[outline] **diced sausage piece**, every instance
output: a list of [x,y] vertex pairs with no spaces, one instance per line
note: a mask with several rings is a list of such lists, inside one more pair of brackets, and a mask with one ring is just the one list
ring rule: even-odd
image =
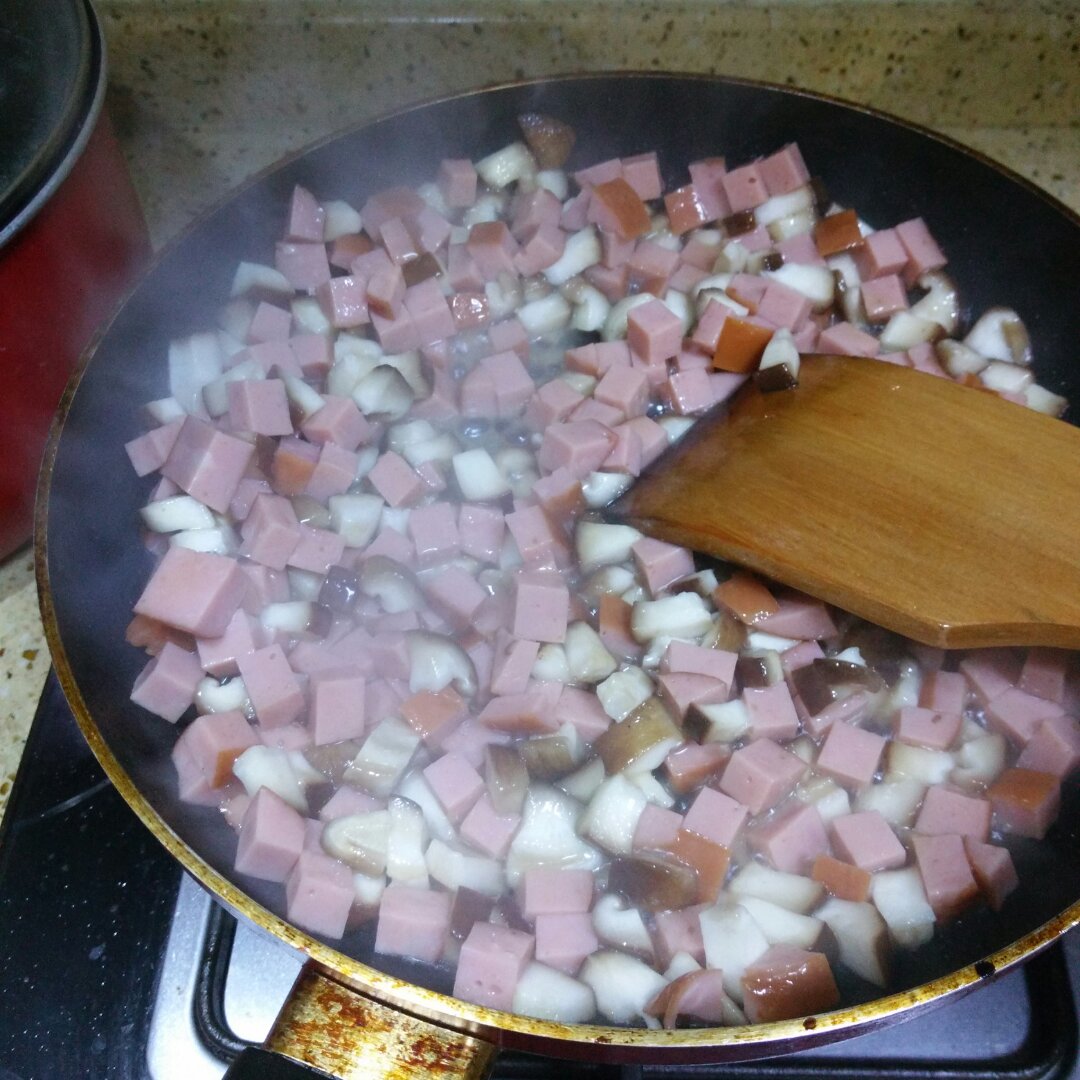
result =
[[697,874],[697,890],[696,903],[707,904],[715,903],[725,880],[730,861],[730,850],[690,829],[680,828],[671,847],[671,853],[677,858],[691,866]]
[[895,723],[895,735],[899,742],[941,750],[947,750],[952,746],[960,732],[963,719],[961,713],[940,712],[917,706],[906,706],[898,711]]
[[646,850],[669,850],[675,842],[679,830],[682,826],[682,817],[675,811],[648,803],[639,818],[633,835],[632,850],[636,852]]
[[758,625],[764,617],[780,611],[779,603],[775,597],[757,577],[745,571],[736,571],[727,579],[719,584],[714,591],[713,598],[718,607],[723,607],[743,623]]
[[699,918],[701,912],[707,905],[696,905],[681,910],[658,912],[654,915],[654,945],[657,951],[657,958],[661,967],[666,967],[677,953],[686,953],[701,965],[705,962],[704,946]]
[[781,663],[784,670],[785,676],[790,676],[793,672],[810,665],[816,659],[824,659],[824,653],[817,641],[804,641],[785,650],[781,653]]
[[533,955],[535,942],[532,935],[489,923],[475,923],[462,945],[452,994],[459,999],[496,1009],[512,1010],[514,991],[521,976]]
[[713,356],[716,350],[721,331],[726,320],[732,313],[732,309],[714,298],[709,298],[688,340],[689,347],[709,357]]
[[904,275],[907,283],[914,283],[919,276],[931,270],[940,269],[946,265],[947,260],[922,218],[918,217],[899,224],[895,230],[908,256],[908,260]]
[[625,240],[635,239],[650,231],[651,223],[648,208],[632,186],[620,176],[594,185],[588,206],[587,219],[605,231],[613,233]]
[[969,652],[960,662],[959,669],[980,704],[985,706],[1017,683],[1021,669],[1019,658],[1009,650],[994,648]]
[[284,382],[278,379],[261,380],[238,380],[227,384],[229,424],[234,431],[244,431],[271,436],[276,436],[292,434],[293,428]]
[[1022,768],[1011,768],[1004,771],[986,793],[993,808],[993,821],[995,826],[1003,831],[1041,840],[1057,816],[1060,806],[1060,782],[1055,775]]
[[871,873],[825,853],[815,858],[811,872],[813,880],[820,882],[833,897],[854,902],[864,902],[869,898],[872,879]]
[[520,246],[505,223],[501,221],[488,221],[475,224],[470,229],[466,247],[485,280],[494,280],[501,273],[515,273],[514,256],[520,251]]
[[540,468],[549,473],[562,466],[575,476],[581,478],[598,469],[614,447],[617,438],[608,428],[594,420],[583,420],[550,425],[544,433],[537,459]]
[[456,753],[445,753],[423,769],[423,774],[448,818],[456,824],[462,820],[485,790],[484,779],[464,756]]
[[539,506],[525,506],[506,515],[506,525],[526,566],[531,569],[548,569],[567,563],[569,556],[563,536],[553,528],[550,520]]
[[667,446],[667,437],[663,427],[650,418],[642,416],[630,419],[623,427],[631,429],[638,435],[641,444],[642,466],[646,467],[660,455]]
[[817,856],[830,853],[830,844],[825,825],[815,805],[806,804],[785,812],[752,832],[749,838],[752,848],[761,853],[772,866],[781,871],[804,875],[809,872]]
[[319,501],[325,503],[331,496],[345,493],[356,480],[359,465],[358,454],[330,442],[324,444],[319,451],[318,459],[305,490],[306,494]]
[[353,787],[343,786],[336,790],[319,811],[318,816],[324,823],[344,816],[384,809],[384,803],[372,796]]
[[783,257],[785,264],[825,266],[825,261],[818,250],[811,233],[802,233],[785,239],[776,244],[776,249]]
[[679,253],[649,239],[643,239],[638,241],[626,263],[628,274],[628,292],[647,292],[659,297],[667,291],[671,278],[679,264]]
[[293,335],[288,343],[301,372],[305,377],[322,378],[328,373],[333,361],[332,343],[329,337],[323,334],[311,332]]
[[289,206],[285,234],[287,240],[321,243],[323,239],[326,213],[323,207],[308,190],[300,185],[296,185],[293,190]]
[[466,208],[473,205],[476,199],[478,177],[473,163],[468,159],[445,159],[441,162],[436,178],[436,182],[447,205],[452,208]]
[[729,698],[729,686],[720,680],[709,676],[691,673],[670,672],[657,677],[657,693],[675,719],[681,723],[691,706],[724,702]]
[[523,734],[550,734],[557,730],[558,723],[550,708],[548,698],[534,689],[522,694],[505,695],[493,698],[481,711],[477,717],[479,724],[501,731]]
[[294,568],[322,575],[326,574],[332,566],[340,562],[344,553],[345,545],[344,537],[337,533],[301,523],[298,532],[298,540],[287,560],[287,565]]
[[763,322],[755,322],[752,317],[729,315],[724,321],[719,332],[713,358],[713,367],[718,370],[740,373],[747,373],[757,368],[766,347],[772,338],[775,328]]
[[285,884],[286,902],[286,916],[289,921],[305,930],[331,938],[339,938],[343,935],[355,896],[352,875],[344,864],[318,851],[302,851]]
[[585,399],[563,379],[555,378],[541,386],[529,400],[524,416],[525,422],[538,431],[542,431],[551,423],[564,421],[576,407]]
[[424,482],[402,457],[393,451],[386,451],[379,458],[367,476],[377,492],[393,507],[405,506],[418,501],[425,492]]
[[430,962],[436,962],[441,958],[445,941],[449,933],[452,896],[449,892],[438,892],[428,889],[394,882],[387,886],[380,904],[374,947],[376,953],[411,957]]
[[571,723],[585,741],[591,744],[612,725],[612,721],[601,705],[596,695],[572,686],[567,685],[562,688],[555,710],[556,729],[566,723]]
[[805,295],[778,281],[769,281],[757,306],[757,315],[778,327],[784,327],[794,332],[806,324],[812,310],[812,303]]
[[770,196],[790,193],[808,182],[811,176],[799,149],[796,143],[789,143],[771,155],[758,162],[758,169]]
[[[571,414],[570,419],[574,422],[594,421],[610,429],[620,424],[625,420],[625,416],[620,409],[597,400],[593,397],[587,397]],[[603,468],[611,455],[609,454],[600,467]],[[616,441],[612,453],[617,449],[617,437],[612,433]]]
[[992,910],[999,911],[1008,895],[1019,885],[1019,879],[1010,852],[1004,847],[974,840],[969,837],[963,839],[964,846],[973,874],[981,892]]
[[799,758],[768,739],[758,739],[734,751],[719,784],[720,790],[746,806],[756,815],[774,806],[793,789],[805,771],[807,765]]
[[907,291],[898,275],[892,274],[863,282],[860,288],[860,293],[868,321],[872,323],[882,323],[887,321],[891,315],[908,308]]
[[438,502],[418,507],[410,513],[407,527],[414,544],[418,561],[421,566],[431,566],[457,556],[460,551],[460,539],[454,510],[450,504],[445,502]]
[[887,741],[876,733],[842,722],[833,722],[817,757],[817,768],[843,784],[855,787],[863,787],[871,783]]
[[753,209],[767,200],[768,194],[764,178],[761,173],[758,163],[754,162],[737,168],[725,173],[721,179],[722,186],[730,206],[730,212],[734,214]]
[[665,651],[661,660],[661,672],[690,673],[705,675],[718,679],[730,685],[734,682],[735,668],[738,657],[737,653],[694,645],[687,642],[672,641]]
[[186,416],[162,468],[160,473],[188,494],[220,513],[225,513],[254,453],[254,446],[244,440],[220,431],[212,424],[193,416]]
[[472,575],[460,566],[450,565],[424,581],[425,592],[428,597],[450,621],[459,626],[467,626],[476,616],[487,598],[487,594]]
[[[610,405],[620,411],[623,418],[627,419],[644,414],[649,400],[649,386],[647,377],[642,369],[625,365],[620,365],[611,368],[605,373],[594,391],[594,399],[602,403]],[[637,311],[648,305],[642,305]]]
[[703,412],[717,402],[714,389],[707,370],[703,369],[692,369],[671,373],[662,388],[663,399],[675,413],[681,416],[688,416]]
[[282,496],[291,496],[303,493],[311,479],[318,461],[319,448],[297,438],[285,437],[279,441],[273,453],[271,468],[271,480],[274,491]]
[[627,317],[627,340],[633,352],[647,362],[657,362],[676,357],[682,345],[682,321],[662,300],[651,300],[633,308]]
[[247,589],[247,578],[234,559],[212,553],[197,552],[181,547],[169,547],[134,606],[134,611],[199,637],[220,637],[244,599]]
[[[365,293],[366,304],[368,309],[386,319],[394,319],[399,315],[406,293],[406,284],[404,274],[399,266],[395,265],[372,275],[366,282]],[[337,326],[342,324],[333,322]]]
[[258,494],[240,530],[242,541],[239,553],[271,569],[283,570],[300,540],[300,524],[290,501],[281,495]]
[[538,867],[527,870],[524,875],[519,900],[522,913],[530,919],[542,914],[577,913],[588,912],[592,905],[594,889],[594,878],[592,872],[585,869],[546,867]]
[[367,680],[356,669],[338,669],[315,674],[309,679],[310,703],[308,726],[315,744],[322,745],[356,738],[364,733],[366,725],[365,694]]
[[1064,699],[1070,654],[1065,650],[1046,648],[1030,648],[1027,653],[1017,686],[1023,691],[1060,704]]
[[158,654],[149,660],[135,679],[130,699],[138,705],[172,723],[178,721],[191,705],[197,688],[204,674],[197,655],[167,640]]
[[819,351],[847,355],[871,357],[877,356],[880,351],[879,339],[848,322],[840,322],[828,327],[821,332],[817,345]]
[[490,687],[491,693],[495,695],[521,693],[526,690],[540,647],[538,642],[524,639],[508,638],[497,653],[491,674]]
[[1063,707],[1055,702],[1046,700],[1012,687],[997,695],[985,708],[988,729],[1005,735],[1012,743],[1022,746],[1030,740],[1044,720],[1063,715]]
[[979,890],[966,855],[962,837],[951,834],[933,836],[915,835],[913,839],[915,858],[928,900],[937,920],[943,922],[955,917],[971,905],[978,896]]
[[502,549],[505,527],[505,519],[502,512],[492,507],[464,503],[460,508],[458,518],[458,526],[461,549],[464,554],[488,563],[497,563]]
[[232,765],[238,755],[258,742],[256,734],[242,713],[236,711],[200,715],[184,730],[177,742],[178,748],[182,744],[210,788],[217,789],[225,785],[232,777]]
[[730,756],[730,749],[722,743],[699,744],[694,742],[687,742],[669,752],[664,761],[663,768],[669,786],[679,794],[687,794],[700,788],[723,768]]
[[370,315],[367,294],[367,280],[353,275],[334,277],[318,286],[315,292],[316,297],[323,312],[333,327],[337,329],[349,329],[365,325],[370,322]]
[[288,280],[291,286],[299,292],[313,293],[319,286],[330,280],[331,272],[325,243],[319,242],[280,242],[275,245],[275,266]]
[[1018,767],[1051,774],[1063,780],[1080,764],[1080,725],[1072,716],[1059,716],[1042,721],[1035,733],[1025,746],[1016,762]]
[[985,842],[989,838],[992,808],[990,803],[985,799],[968,796],[939,785],[933,785],[927,789],[922,806],[914,825],[915,832],[929,835],[954,834]]
[[672,583],[695,572],[692,553],[685,548],[663,542],[650,537],[645,537],[635,542],[631,549],[633,560],[650,593],[654,597]]
[[435,278],[430,278],[407,287],[404,302],[404,308],[412,321],[418,344],[422,346],[453,336],[457,330],[451,309]]
[[185,422],[185,418],[180,418],[154,428],[142,435],[126,443],[125,449],[134,470],[138,476],[145,476],[158,471],[168,458],[179,433]]
[[715,220],[719,215],[715,201],[701,195],[696,184],[690,184],[664,194],[664,202],[671,232],[677,235],[681,235]]
[[827,959],[823,953],[809,951],[788,945],[773,945],[760,957],[747,966],[741,980],[745,1012],[750,1023],[762,1023],[796,1018],[831,1009],[839,1002],[839,993]]
[[535,917],[535,955],[538,962],[573,975],[577,972],[585,958],[597,950],[599,945],[590,914],[583,912],[568,913],[542,913]]
[[569,524],[584,505],[584,497],[580,480],[565,469],[558,469],[538,480],[532,485],[532,495],[539,505],[555,524]]
[[[374,312],[370,312],[372,326],[384,351],[393,353],[404,352],[421,347],[420,335],[411,312],[405,304],[394,318],[388,319]],[[447,305],[447,314],[452,325],[454,319]]]
[[468,715],[468,706],[462,697],[451,686],[439,691],[418,691],[400,703],[400,715],[422,738],[428,745],[436,745]]
[[238,666],[259,723],[263,728],[276,728],[289,724],[305,710],[305,700],[303,692],[280,646],[272,645],[238,659]]
[[909,257],[896,229],[877,230],[865,237],[861,249],[857,252],[856,261],[865,286],[873,279],[898,275],[905,270]]
[[251,799],[242,819],[234,866],[238,873],[270,881],[283,882],[295,864],[304,846],[306,831],[304,820],[298,812],[270,789],[261,787]]
[[621,159],[621,175],[642,199],[647,201],[659,198],[663,191],[657,152],[647,152]]
[[759,276],[745,273],[735,273],[725,290],[726,294],[753,313],[757,313],[759,304],[763,297],[768,286],[769,282]]
[[785,742],[794,739],[800,731],[799,718],[787,683],[782,681],[768,687],[743,689],[742,697],[750,718],[749,735],[751,739],[768,738],[775,742]]
[[683,827],[730,849],[739,835],[749,816],[748,808],[720,791],[705,786],[697,795],[684,816]]
[[[421,252],[435,254],[448,240],[452,230],[450,223],[430,206],[425,205],[412,219],[407,226],[414,237]],[[433,265],[431,273],[438,272]]]
[[515,575],[514,610],[512,629],[514,636],[528,640],[557,643],[565,640],[570,608],[569,590],[558,573],[545,570],[527,571],[520,571]]
[[829,828],[834,846],[839,857],[865,871],[872,872],[900,867],[906,862],[906,852],[890,825],[877,810],[869,810],[849,814],[839,815],[830,821]]
[[819,220],[814,227],[813,234],[819,253],[826,257],[861,247],[863,239],[855,211],[849,209],[832,214]]
[[501,814],[496,811],[485,792],[474,804],[462,821],[460,827],[460,835],[469,844],[493,858],[501,859],[505,857],[511,841],[521,822],[519,814]]
[[568,234],[559,226],[557,221],[541,223],[527,240],[513,259],[515,270],[523,276],[530,277],[553,265],[563,254]]

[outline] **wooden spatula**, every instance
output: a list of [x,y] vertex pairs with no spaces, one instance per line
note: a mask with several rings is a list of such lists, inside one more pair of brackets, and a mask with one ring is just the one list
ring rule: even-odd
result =
[[687,437],[655,463],[611,509],[611,518],[634,524],[648,534],[735,562],[925,644],[958,648],[993,645],[1040,645],[1080,648],[1080,429],[978,390],[880,361],[836,356],[806,357],[797,388],[764,394],[749,382],[725,410],[701,420]]

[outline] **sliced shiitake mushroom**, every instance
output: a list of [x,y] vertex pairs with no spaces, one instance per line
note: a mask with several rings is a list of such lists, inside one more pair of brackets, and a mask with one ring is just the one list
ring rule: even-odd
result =
[[531,112],[520,114],[517,119],[522,134],[540,169],[557,169],[562,167],[568,159],[573,148],[576,137],[573,128],[564,122],[542,113]]
[[881,690],[884,684],[880,676],[865,666],[849,661],[832,658],[819,658],[793,672],[791,676],[796,692],[810,714],[815,716],[833,702],[848,697],[857,690],[864,689],[874,692]]
[[613,724],[596,739],[594,746],[602,760],[608,773],[612,775],[641,760],[650,751],[664,743],[675,744],[682,741],[682,736],[662,702],[653,696],[636,709],[623,722]]
[[608,889],[624,897],[635,907],[648,912],[657,912],[681,909],[695,904],[698,893],[698,879],[695,870],[687,864],[667,853],[656,851],[611,859],[608,875]]

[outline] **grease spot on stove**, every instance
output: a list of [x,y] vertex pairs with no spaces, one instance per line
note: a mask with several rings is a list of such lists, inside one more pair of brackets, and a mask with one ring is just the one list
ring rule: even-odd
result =
[[974,970],[979,977],[984,979],[993,976],[996,971],[995,965],[991,962],[987,960],[980,960],[974,966]]
[[817,1027],[817,1022],[816,1018],[811,1016],[804,1019],[803,1025],[806,1030],[813,1030]]

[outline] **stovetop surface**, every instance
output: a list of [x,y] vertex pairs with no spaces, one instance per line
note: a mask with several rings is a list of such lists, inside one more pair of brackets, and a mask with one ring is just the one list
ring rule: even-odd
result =
[[[234,920],[182,871],[138,820],[103,776],[70,715],[55,678],[49,677],[0,834],[0,1080],[198,1080],[219,1078],[235,1055],[265,1034],[301,963],[299,955],[251,925]],[[748,1078],[887,1077],[893,1080],[1022,1080],[1080,1077],[1077,1052],[1080,940],[1075,935],[968,996],[869,1035],[788,1057],[742,1065],[605,1067],[561,1062],[558,1071],[567,1080],[621,1078]],[[551,1075],[551,1061],[508,1052],[498,1058],[495,1076],[525,1080]]]

